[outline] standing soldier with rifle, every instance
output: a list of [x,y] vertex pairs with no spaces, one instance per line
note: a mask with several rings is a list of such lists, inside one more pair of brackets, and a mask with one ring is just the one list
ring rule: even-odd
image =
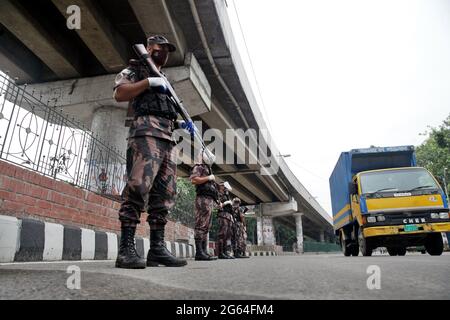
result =
[[195,260],[206,261],[216,260],[217,258],[209,255],[207,248],[207,239],[210,227],[212,211],[218,198],[218,194],[217,185],[211,167],[212,163],[210,163],[204,152],[201,152],[198,163],[194,165],[190,178],[192,184],[195,185],[196,190],[195,207],[195,231],[194,235],[196,251]]
[[[127,183],[122,194],[124,200],[119,211],[119,219],[121,223],[121,232],[120,247],[115,267],[124,268],[142,268],[161,265],[176,267],[187,265],[186,260],[177,258],[165,248],[164,231],[168,212],[174,205],[176,193],[176,166],[174,146],[172,135],[175,120],[180,112],[179,100],[175,99],[173,90],[160,70],[167,62],[170,53],[176,50],[175,46],[162,36],[153,36],[148,38],[146,50],[142,45],[134,46],[141,49],[139,61],[132,60],[127,68],[117,75],[114,91],[114,97],[117,102],[129,101],[132,119],[129,132],[127,152]],[[146,210],[148,214],[147,220],[150,226],[150,248],[146,261],[137,254],[134,239],[137,223],[139,225],[141,212]],[[194,135],[192,123],[187,123],[186,128]]]
[[249,258],[245,254],[245,235],[244,237],[245,229],[245,224],[244,220],[245,220],[243,213],[244,213],[240,206],[241,200],[235,197],[232,202],[233,214],[235,221],[233,228],[233,253],[235,258]]
[[232,209],[232,203],[229,196],[229,191],[231,191],[231,188],[227,182],[219,184],[219,197],[220,207],[218,211],[218,221],[219,225],[218,240],[218,259],[235,259],[228,254],[227,248],[229,243],[231,243],[232,231],[233,220]]

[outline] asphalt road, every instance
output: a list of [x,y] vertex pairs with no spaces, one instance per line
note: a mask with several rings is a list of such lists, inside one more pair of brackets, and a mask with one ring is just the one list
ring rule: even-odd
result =
[[[369,257],[345,257],[340,254],[332,255],[327,254],[295,256],[257,257],[229,261],[199,262],[190,260],[186,268],[148,268],[144,270],[132,270],[116,269],[112,261],[5,264],[0,264],[0,299],[401,299],[450,299],[450,252],[438,257],[418,254],[408,254],[404,257],[377,256]],[[67,267],[75,264],[81,269],[80,283],[81,289],[68,290],[66,283],[68,278]],[[371,270],[380,270],[380,289],[369,289],[366,282],[370,276],[374,277]]]

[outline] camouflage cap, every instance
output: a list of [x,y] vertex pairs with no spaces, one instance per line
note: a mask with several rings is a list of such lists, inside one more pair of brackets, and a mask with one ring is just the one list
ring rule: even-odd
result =
[[159,35],[155,35],[150,37],[147,39],[147,46],[154,44],[167,45],[169,49],[169,52],[173,52],[176,51],[176,46],[171,43],[163,36]]

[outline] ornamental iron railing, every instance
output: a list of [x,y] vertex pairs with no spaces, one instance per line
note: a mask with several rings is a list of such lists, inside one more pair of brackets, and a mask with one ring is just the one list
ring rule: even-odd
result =
[[95,192],[108,197],[119,199],[126,182],[126,159],[119,151],[106,143],[73,117],[66,114],[57,105],[57,100],[45,103],[32,92],[28,92],[26,86],[19,86],[8,76],[0,73],[0,159],[4,160],[29,169],[51,178],[67,182],[75,186]]

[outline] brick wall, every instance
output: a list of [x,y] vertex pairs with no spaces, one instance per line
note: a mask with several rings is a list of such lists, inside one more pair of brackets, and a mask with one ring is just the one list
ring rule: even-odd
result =
[[[100,196],[92,192],[75,187],[65,182],[55,180],[13,164],[0,160],[0,214],[13,216],[21,218],[32,217],[45,221],[99,230],[119,233],[120,229],[118,214],[120,203]],[[166,226],[166,240],[173,241],[187,241],[193,237],[193,230],[183,225],[170,221]],[[137,234],[144,237],[149,235],[149,228],[146,222],[147,214],[143,213],[141,217],[141,223],[138,227]]]

